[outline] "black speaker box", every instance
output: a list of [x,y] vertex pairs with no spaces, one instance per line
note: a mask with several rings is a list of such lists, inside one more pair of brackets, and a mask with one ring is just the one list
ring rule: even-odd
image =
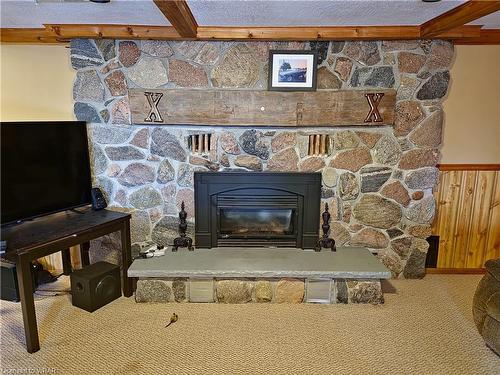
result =
[[1,292],[1,300],[14,301],[18,302],[20,300],[18,284],[15,264],[9,261],[1,260],[0,262],[1,268],[0,272],[1,278],[1,282],[0,286]]
[[75,306],[90,312],[92,312],[96,310],[121,296],[121,290],[120,267],[106,262],[98,262],[76,271],[72,272],[70,276],[72,297],[72,304]]
[[[0,279],[0,299],[8,301],[12,301],[19,302],[20,300],[19,289],[15,263],[4,259],[0,259]],[[31,276],[33,290],[36,290],[37,285],[36,280],[35,268],[31,267]]]

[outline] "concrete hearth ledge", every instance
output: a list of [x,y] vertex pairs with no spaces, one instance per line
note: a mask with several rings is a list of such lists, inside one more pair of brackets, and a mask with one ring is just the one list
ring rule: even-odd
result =
[[298,249],[223,248],[205,249],[197,249],[192,253],[183,248],[177,252],[168,251],[165,256],[146,259],[136,259],[128,270],[128,277],[148,277],[163,278],[181,277],[196,278],[230,278],[261,277],[265,278],[282,277],[307,278],[336,278],[359,279],[387,279],[391,278],[391,272],[374,256],[365,248],[348,247],[339,247],[336,252],[327,251],[317,252]]

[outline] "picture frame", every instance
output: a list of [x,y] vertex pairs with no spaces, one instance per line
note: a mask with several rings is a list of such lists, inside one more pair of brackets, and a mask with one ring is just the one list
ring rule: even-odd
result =
[[281,50],[269,50],[268,81],[268,91],[316,91],[317,69],[317,53],[313,51]]

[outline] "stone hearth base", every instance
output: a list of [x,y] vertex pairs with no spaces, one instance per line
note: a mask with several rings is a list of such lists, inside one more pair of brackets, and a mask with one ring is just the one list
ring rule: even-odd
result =
[[339,248],[337,252],[323,251],[318,253],[296,249],[219,248],[217,249],[199,249],[193,252],[182,250],[176,253],[168,252],[163,257],[135,260],[128,271],[129,277],[137,277],[136,302],[205,302],[236,303],[259,302],[292,303],[310,302],[315,303],[384,303],[380,280],[390,278],[391,272],[365,248]]
[[380,304],[384,302],[380,280],[368,279],[300,279],[291,278],[273,279],[190,279],[178,278],[176,279],[140,279],[137,283],[137,287],[135,296],[136,302],[184,302],[207,303],[213,302],[224,303],[246,303],[250,302],[267,303],[325,303],[329,304],[342,303],[361,303]]

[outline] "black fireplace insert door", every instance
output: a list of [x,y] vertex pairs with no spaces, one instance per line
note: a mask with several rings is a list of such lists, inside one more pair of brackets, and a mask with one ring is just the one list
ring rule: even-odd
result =
[[319,234],[319,219],[321,184],[321,174],[317,173],[244,172],[195,172],[195,236],[196,246],[200,248],[223,247],[282,247],[315,248]]

